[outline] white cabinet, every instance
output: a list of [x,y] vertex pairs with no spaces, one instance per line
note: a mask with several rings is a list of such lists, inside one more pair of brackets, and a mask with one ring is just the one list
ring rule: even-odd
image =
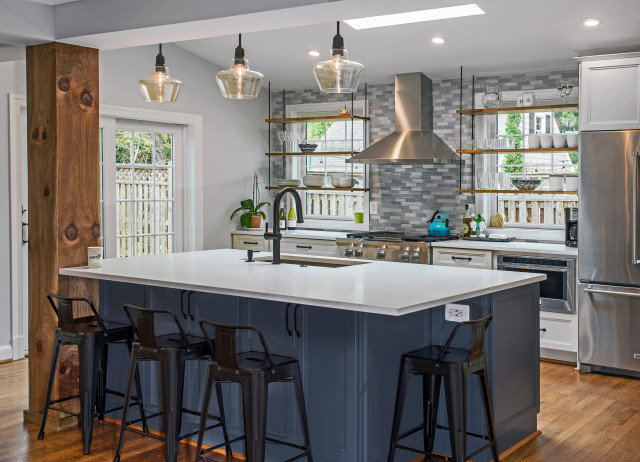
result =
[[322,256],[337,256],[337,249],[336,242],[332,240],[324,240],[300,238],[290,238],[286,237],[281,240],[281,254],[300,254]]
[[640,129],[640,53],[630,54],[612,55],[599,58],[584,58],[581,63],[580,70],[580,131]]
[[492,251],[446,248],[433,248],[433,256],[432,261],[434,265],[443,266],[450,266],[488,269],[492,269]]
[[250,234],[232,234],[232,248],[237,249],[255,250],[270,251],[270,241],[266,241],[262,235]]
[[578,340],[578,318],[576,314],[564,313],[555,313],[544,311],[540,311],[540,339],[541,357],[545,358],[575,362],[577,361]]

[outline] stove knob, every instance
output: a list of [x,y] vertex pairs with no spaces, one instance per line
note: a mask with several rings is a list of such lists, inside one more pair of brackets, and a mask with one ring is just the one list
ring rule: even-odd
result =
[[379,249],[377,250],[376,254],[376,258],[382,260],[386,258],[386,245],[384,245]]
[[409,247],[405,247],[404,251],[399,254],[399,256],[400,260],[405,261],[409,260],[409,253],[410,249]]
[[417,262],[420,260],[420,256],[419,252],[415,252],[411,254],[409,258],[411,262]]
[[363,244],[360,244],[359,248],[356,248],[353,252],[354,257],[355,257],[359,258],[363,256]]
[[345,248],[344,255],[345,257],[349,257],[353,256],[353,249],[351,248],[347,248],[346,250]]

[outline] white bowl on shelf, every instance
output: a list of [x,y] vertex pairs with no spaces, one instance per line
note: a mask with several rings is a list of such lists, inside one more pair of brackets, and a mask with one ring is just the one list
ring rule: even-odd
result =
[[538,149],[540,146],[540,137],[541,136],[533,134],[535,135],[529,135],[528,138],[528,148],[531,149]]
[[578,191],[578,176],[576,175],[570,175],[572,176],[567,176],[565,177],[565,181],[566,191]]
[[280,186],[287,186],[298,187],[302,185],[302,181],[298,179],[280,179],[278,180],[277,181],[277,185]]
[[567,134],[566,132],[567,142],[567,146],[570,148],[576,148],[578,145],[578,133],[572,132],[568,132]]
[[548,134],[541,134],[540,137],[540,147],[544,149],[551,148],[553,144],[553,139],[552,135]]
[[355,185],[356,181],[356,180],[347,176],[343,177],[332,178],[332,185],[337,188],[351,188]]
[[305,175],[303,178],[303,184],[308,187],[323,187],[325,183],[325,181],[324,176],[316,175]]
[[552,139],[553,137],[553,146],[556,148],[561,148],[566,146],[566,135],[563,133],[556,133],[558,134],[553,134]]

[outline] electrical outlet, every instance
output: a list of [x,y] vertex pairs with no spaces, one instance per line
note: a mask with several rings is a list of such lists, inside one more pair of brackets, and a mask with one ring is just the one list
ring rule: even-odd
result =
[[369,203],[370,207],[370,215],[378,215],[378,204],[376,201],[372,201]]
[[449,304],[445,304],[445,320],[450,321],[456,322],[460,322],[469,321],[469,305]]

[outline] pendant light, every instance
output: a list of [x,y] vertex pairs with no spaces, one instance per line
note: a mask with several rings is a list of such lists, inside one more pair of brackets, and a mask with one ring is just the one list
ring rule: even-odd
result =
[[260,91],[264,77],[260,72],[249,70],[249,62],[245,57],[245,53],[241,43],[241,34],[239,34],[239,43],[235,50],[235,55],[230,69],[224,70],[217,73],[216,78],[217,82],[224,97],[232,99],[249,99],[256,98]]
[[320,62],[314,65],[313,70],[314,75],[321,91],[325,93],[351,93],[356,92],[360,81],[364,71],[364,67],[362,64],[345,59],[349,56],[344,46],[344,40],[340,33],[340,23],[338,20],[337,25],[337,33],[333,38],[333,45],[330,54],[330,59],[325,61]]
[[169,75],[169,70],[165,63],[165,59],[162,53],[162,44],[159,44],[159,52],[156,58],[156,62],[151,76],[139,80],[139,87],[146,102],[151,102],[172,103],[177,101],[183,83]]

